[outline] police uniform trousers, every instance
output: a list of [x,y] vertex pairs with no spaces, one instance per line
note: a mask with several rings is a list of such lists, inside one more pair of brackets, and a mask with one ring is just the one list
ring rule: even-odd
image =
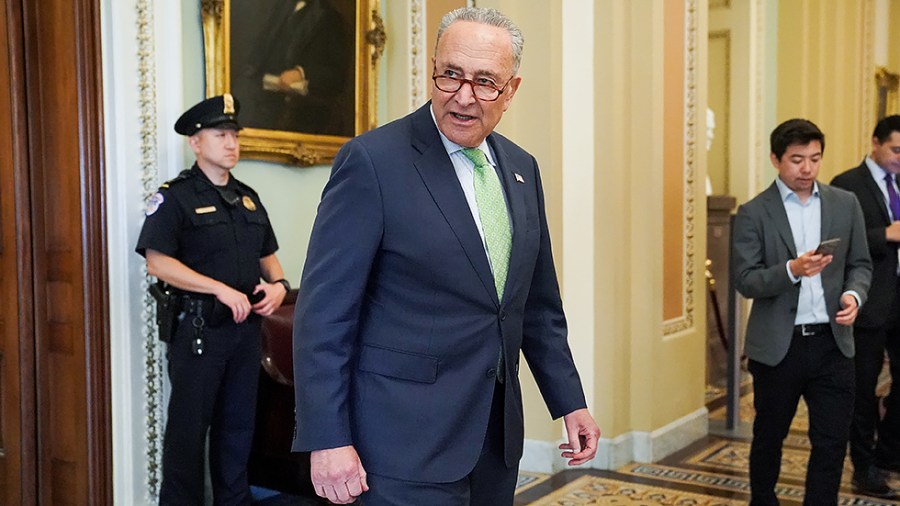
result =
[[[855,358],[857,387],[854,416],[850,436],[850,453],[855,471],[863,472],[873,465],[900,473],[900,293],[897,293],[888,318],[883,327],[871,328],[854,327],[856,354]],[[884,400],[885,416],[881,419],[878,399],[876,393],[878,378],[883,367],[885,350],[889,358],[891,377],[895,386]],[[900,281],[896,288],[900,292]]]
[[203,330],[203,354],[195,355],[192,351],[193,329],[189,315],[180,323],[173,339],[167,346],[168,370],[172,388],[164,439],[160,505],[187,506],[204,504],[204,470],[206,437],[209,433],[209,464],[215,505],[249,505],[251,501],[248,482],[247,466],[254,430],[255,410],[260,362],[260,316],[252,314],[243,324],[236,324],[230,319],[216,327],[208,327]]
[[[481,454],[472,471],[461,480],[447,483],[423,483],[407,481],[378,475],[368,472],[367,480],[370,490],[362,495],[360,501],[363,506],[413,506],[430,505],[453,506],[512,506],[519,467],[508,468],[505,463],[504,452],[504,386],[496,381],[493,397],[491,411]],[[398,458],[403,458],[402,449],[398,448]]]
[[750,360],[749,369],[753,376],[754,406],[756,413],[753,426],[753,437],[750,454],[751,506],[766,506],[779,504],[774,491],[780,471],[783,439],[787,436],[802,395],[808,407],[809,417],[808,435],[812,448],[807,466],[804,506],[823,506],[836,505],[854,405],[854,361],[840,352],[835,342],[830,325],[816,325],[817,330],[811,335],[803,335],[796,326],[789,350],[783,360],[774,367]]

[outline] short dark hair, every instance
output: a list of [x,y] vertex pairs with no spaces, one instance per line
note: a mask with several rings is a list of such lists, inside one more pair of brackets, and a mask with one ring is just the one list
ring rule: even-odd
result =
[[893,132],[900,132],[900,115],[892,115],[881,119],[877,124],[873,132],[873,138],[877,138],[880,144],[888,140]]
[[795,118],[786,121],[777,126],[772,132],[770,138],[770,143],[771,151],[779,161],[790,145],[807,145],[813,141],[819,141],[823,154],[825,147],[825,137],[823,132],[813,123],[805,119]]

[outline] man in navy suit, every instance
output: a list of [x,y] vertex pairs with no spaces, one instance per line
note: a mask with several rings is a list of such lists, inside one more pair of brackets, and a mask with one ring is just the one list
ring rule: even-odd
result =
[[879,417],[879,400],[876,395],[878,379],[884,365],[885,350],[890,358],[891,377],[900,381],[900,297],[896,296],[900,285],[898,262],[898,245],[900,241],[900,196],[895,176],[900,172],[900,116],[894,115],[881,119],[874,129],[871,152],[860,165],[835,177],[831,185],[853,191],[860,203],[865,221],[868,247],[873,264],[873,275],[867,303],[862,309],[854,326],[856,379],[855,407],[850,435],[850,455],[854,466],[853,485],[858,493],[895,500],[898,495],[888,483],[888,471],[900,472],[900,388],[893,388],[885,401],[885,416]]
[[522,80],[517,74],[524,38],[510,19],[491,9],[463,8],[448,13],[441,22],[434,59],[432,101],[406,117],[349,141],[337,156],[319,206],[301,282],[294,323],[294,355],[297,431],[293,451],[311,451],[311,478],[318,494],[336,503],[348,503],[361,496],[366,505],[409,504],[512,504],[524,436],[519,365],[520,350],[528,361],[553,418],[563,417],[569,442],[559,445],[570,464],[581,464],[594,457],[600,432],[586,406],[583,389],[571,355],[548,232],[541,181],[535,158],[494,131]]

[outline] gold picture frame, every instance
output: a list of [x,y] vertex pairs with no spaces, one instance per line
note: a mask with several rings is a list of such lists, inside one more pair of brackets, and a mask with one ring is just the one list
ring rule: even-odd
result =
[[898,88],[900,88],[900,75],[889,72],[887,68],[883,67],[879,67],[876,72],[877,102],[876,118],[879,120],[887,116],[900,113],[900,108],[898,102]]
[[241,102],[240,121],[243,127],[240,139],[243,157],[302,166],[329,164],[346,140],[376,126],[375,108],[377,64],[385,45],[385,31],[376,0],[201,0],[207,97],[230,92]]

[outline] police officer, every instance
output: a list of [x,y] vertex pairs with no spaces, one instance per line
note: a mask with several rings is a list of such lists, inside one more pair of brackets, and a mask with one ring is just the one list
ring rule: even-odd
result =
[[172,388],[163,445],[163,476],[160,505],[204,505],[204,452],[207,430],[209,434],[209,460],[215,505],[251,504],[246,468],[252,441],[260,357],[260,318],[277,310],[290,287],[275,253],[278,247],[267,213],[255,191],[229,174],[239,160],[238,122],[239,102],[229,94],[206,99],[185,112],[175,124],[175,132],[188,136],[189,145],[196,155],[195,165],[161,187],[150,200],[136,251],[146,257],[148,273],[171,285],[179,311],[178,322],[167,348],[168,370]]

